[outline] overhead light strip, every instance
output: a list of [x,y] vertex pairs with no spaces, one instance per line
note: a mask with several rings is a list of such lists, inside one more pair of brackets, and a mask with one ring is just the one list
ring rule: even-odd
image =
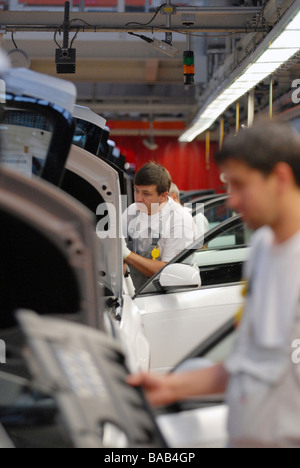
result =
[[225,82],[222,92],[218,91],[211,97],[209,101],[202,109],[197,116],[191,127],[184,132],[179,139],[180,142],[190,142],[205,131],[224,113],[227,108],[268,77],[278,70],[283,64],[287,62],[296,54],[300,51],[300,11],[299,2],[295,2],[297,6],[291,7],[280,22],[274,28],[258,48],[239,68],[235,73],[235,76]]

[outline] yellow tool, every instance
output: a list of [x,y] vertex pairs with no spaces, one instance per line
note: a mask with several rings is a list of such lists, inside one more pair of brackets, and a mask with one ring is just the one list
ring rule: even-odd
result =
[[153,260],[157,260],[160,256],[160,252],[158,247],[157,246],[152,250],[151,255]]

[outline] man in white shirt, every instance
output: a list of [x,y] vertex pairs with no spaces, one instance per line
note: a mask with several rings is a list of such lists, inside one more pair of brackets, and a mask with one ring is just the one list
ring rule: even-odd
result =
[[256,231],[252,241],[252,252],[245,270],[248,287],[245,309],[235,346],[228,360],[204,370],[158,377],[145,375],[133,376],[128,381],[133,385],[143,385],[151,402],[158,406],[194,396],[224,393],[227,389],[227,401],[229,408],[228,428],[230,447],[300,447],[300,366],[299,362],[300,324],[300,138],[285,122],[261,122],[234,137],[229,137],[216,158],[230,185],[231,196],[229,202],[230,206],[240,213],[249,226]]
[[[199,210],[199,211],[194,218],[194,221],[196,225],[197,229],[197,238],[199,239],[202,237],[204,237],[205,233],[209,231],[209,224],[208,220],[203,213]],[[173,200],[174,201],[181,206],[182,206],[180,202],[180,193],[179,189],[176,184],[172,183],[169,195]],[[191,214],[192,212],[191,204],[186,204],[188,205],[181,208],[188,210],[186,211]],[[202,203],[203,210],[204,212],[204,206]]]
[[171,260],[194,241],[197,237],[196,228],[191,215],[184,210],[168,197],[171,184],[171,177],[168,171],[161,165],[154,163],[148,163],[136,174],[134,183],[135,197],[135,203],[128,208],[123,215],[123,232],[126,242],[123,246],[123,260],[129,266],[135,289],[139,290],[149,278],[153,276]]

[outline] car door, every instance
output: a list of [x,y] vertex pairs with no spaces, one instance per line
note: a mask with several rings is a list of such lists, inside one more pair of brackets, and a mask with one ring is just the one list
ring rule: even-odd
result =
[[206,235],[204,243],[193,245],[191,249],[185,251],[170,263],[187,264],[199,267],[202,283],[199,288],[189,288],[172,291],[164,291],[159,282],[160,273],[150,280],[136,296],[134,302],[140,310],[145,335],[150,343],[151,355],[151,369],[165,372],[171,368],[202,341],[210,335],[236,314],[239,308],[243,305],[242,288],[241,284],[243,265],[249,253],[248,243],[250,234],[239,216],[227,221]]
[[120,306],[122,302],[122,276],[120,273],[123,267],[120,239],[119,239],[121,212],[120,192],[118,174],[105,162],[83,149],[73,145],[70,152],[66,167],[64,178],[62,182],[61,188],[78,200],[92,211],[97,217],[97,223],[95,231],[95,236],[97,233],[97,243],[103,252],[104,258],[102,258],[98,273],[98,280],[105,288],[106,296],[112,296],[119,301]]

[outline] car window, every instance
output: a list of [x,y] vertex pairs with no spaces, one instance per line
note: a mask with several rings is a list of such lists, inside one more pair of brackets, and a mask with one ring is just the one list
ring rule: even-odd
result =
[[37,112],[26,110],[13,109],[1,104],[0,113],[1,162],[1,165],[8,168],[19,172],[30,177],[33,175],[40,176],[44,167],[52,137],[53,125],[48,117]]
[[210,205],[209,203],[204,209],[204,214],[207,219],[209,223],[209,228],[212,229],[224,221],[230,218],[235,214],[232,209],[228,207],[228,199],[224,200],[222,200],[217,203]]
[[196,219],[201,213],[205,216],[209,224],[209,230],[213,229],[223,222],[235,215],[235,213],[228,205],[228,196],[223,196],[216,199],[210,200],[206,202],[197,202],[196,204],[192,204],[192,216]]
[[192,252],[181,262],[199,268],[202,282],[202,287],[223,284],[238,282],[242,280],[243,270],[243,263],[247,260],[249,253],[249,244],[251,232],[242,221],[233,226],[229,225],[227,229],[221,230],[217,236],[210,240],[207,244]]
[[75,130],[73,138],[73,144],[84,149],[94,155],[98,155],[100,142],[103,135],[103,129],[92,123],[75,117]]
[[[181,259],[175,262],[185,264],[199,268],[202,282],[201,288],[221,285],[239,282],[243,280],[243,266],[249,255],[249,244],[252,233],[246,226],[242,220],[236,220],[218,229],[215,236],[212,234],[207,234],[206,238],[208,241],[205,246],[200,240],[198,248],[194,248],[183,254]],[[163,292],[159,282],[159,275],[157,275],[138,293],[143,295]]]
[[86,134],[81,128],[77,127],[76,128],[74,134],[73,140],[73,144],[74,144],[79,147],[84,149],[86,144],[87,139],[87,135]]

